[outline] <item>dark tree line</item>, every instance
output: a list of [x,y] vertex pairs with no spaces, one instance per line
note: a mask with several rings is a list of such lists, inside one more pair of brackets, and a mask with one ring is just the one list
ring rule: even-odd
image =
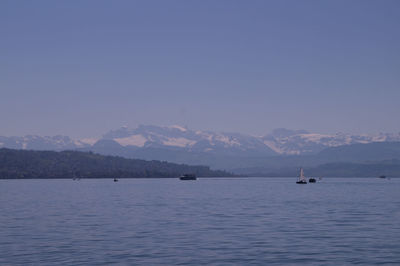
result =
[[159,161],[150,161],[133,159],[129,159],[113,156],[105,156],[89,152],[65,151],[60,152],[4,149],[0,149],[0,178],[18,179],[27,178],[107,178],[122,178],[177,177],[185,173],[193,173],[200,177],[215,177],[232,176],[232,174],[224,171],[215,171],[206,166],[192,166],[181,164],[176,164]]

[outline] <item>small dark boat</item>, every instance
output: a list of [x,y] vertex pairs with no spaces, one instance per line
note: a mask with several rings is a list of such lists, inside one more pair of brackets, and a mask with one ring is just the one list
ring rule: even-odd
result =
[[180,180],[195,180],[197,179],[195,174],[185,174],[181,176],[180,175]]
[[381,175],[380,174],[379,178],[383,179],[387,177],[385,175]]
[[306,177],[305,179],[303,168],[300,168],[300,175],[298,181],[295,183],[300,184],[307,184]]
[[80,174],[78,177],[74,172],[73,174],[73,178],[72,178],[75,182],[76,180],[79,181],[81,179]]
[[113,181],[115,182],[118,182],[118,179],[116,178],[115,177]]
[[316,183],[316,179],[314,178],[310,178],[309,181],[309,183]]

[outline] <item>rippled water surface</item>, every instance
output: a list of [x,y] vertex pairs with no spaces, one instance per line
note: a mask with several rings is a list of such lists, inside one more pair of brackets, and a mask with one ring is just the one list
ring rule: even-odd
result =
[[255,178],[247,179],[211,178],[194,181],[181,181],[173,179],[126,179],[115,183],[110,180],[0,180],[0,264],[69,265],[107,264],[140,265],[174,264],[255,265],[287,264],[328,265],[359,264],[387,264],[400,265],[400,179],[327,178],[315,184],[297,185],[294,179]]

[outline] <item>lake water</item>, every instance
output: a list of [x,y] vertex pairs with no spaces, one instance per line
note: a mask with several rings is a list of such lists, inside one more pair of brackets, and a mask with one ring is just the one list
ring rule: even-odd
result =
[[195,265],[209,264],[218,265],[250,265],[295,264],[314,265],[389,264],[400,265],[400,179],[356,178],[327,178],[315,184],[299,185],[291,178],[215,178],[201,179],[194,181],[181,181],[174,179],[125,179],[115,183],[110,180],[0,180],[0,264],[37,265],[76,265],[101,264],[138,265],[176,264]]

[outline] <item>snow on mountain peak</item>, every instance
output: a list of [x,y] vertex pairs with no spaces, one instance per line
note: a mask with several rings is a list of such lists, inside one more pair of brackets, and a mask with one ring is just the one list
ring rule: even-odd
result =
[[172,129],[177,129],[183,132],[186,132],[187,130],[188,129],[184,127],[179,125],[173,125],[168,127]]
[[91,146],[95,144],[99,139],[97,138],[82,138],[84,139],[74,140],[73,139],[73,144],[77,147],[79,148],[87,146]]
[[196,142],[197,141],[186,139],[188,138],[167,138],[167,140],[163,141],[163,144],[167,146],[185,147],[189,147],[193,146]]
[[134,146],[143,147],[147,141],[147,139],[141,135],[131,135],[131,136],[120,138],[114,138],[114,140],[122,146]]

